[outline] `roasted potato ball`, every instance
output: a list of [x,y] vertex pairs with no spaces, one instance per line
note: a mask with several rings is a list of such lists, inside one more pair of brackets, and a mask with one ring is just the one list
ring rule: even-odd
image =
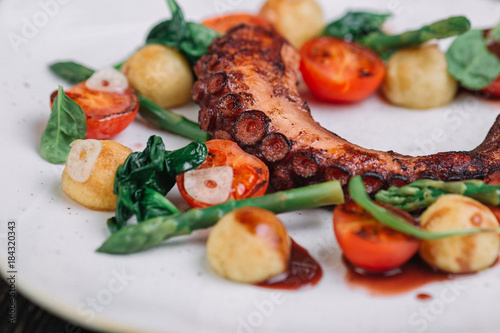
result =
[[273,24],[274,28],[294,46],[298,48],[306,41],[321,34],[324,27],[324,22],[322,10],[319,4],[314,0],[267,0],[262,7],[260,11],[261,15]]
[[381,88],[384,95],[390,103],[407,108],[418,109],[428,109],[443,106],[450,103],[456,94],[458,87],[457,81],[448,73],[445,55],[438,49],[437,45],[425,45],[420,47],[403,49],[397,52],[390,57],[387,63],[387,68],[386,75]]
[[207,242],[207,253],[210,266],[218,275],[234,281],[246,283],[258,283],[283,272],[287,269],[291,250],[291,242],[284,226],[281,222],[273,213],[263,209],[254,207],[245,207],[226,214],[212,229]]
[[170,108],[179,106],[188,102],[191,97],[191,90],[193,83],[193,76],[190,65],[182,54],[175,49],[163,45],[155,44],[149,44],[140,49],[131,56],[123,65],[121,69],[127,78],[130,86],[140,94],[150,99],[163,108]]
[[86,140],[77,140],[71,143],[72,148],[69,154],[68,159],[62,174],[62,186],[63,190],[69,197],[88,208],[95,210],[113,211],[116,207],[116,196],[113,192],[113,188],[116,170],[120,164],[121,166],[132,151],[128,148],[116,142],[107,140],[98,140],[88,139]]
[[[464,236],[454,236],[436,240],[423,240],[419,252],[420,256],[429,264],[443,271],[451,273],[468,273],[482,270],[492,265],[498,257],[500,246],[500,239],[497,233],[493,232],[482,233]],[[422,214],[420,221],[422,229],[429,231],[442,231],[475,228],[497,228],[499,224],[493,213],[487,207],[475,200],[464,196],[453,194],[448,194],[441,197]]]

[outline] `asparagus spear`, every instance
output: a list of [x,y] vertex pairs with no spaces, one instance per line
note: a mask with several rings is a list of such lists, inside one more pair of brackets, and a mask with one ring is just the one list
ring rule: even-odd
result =
[[[200,129],[198,124],[182,116],[160,107],[150,100],[145,97],[138,94],[140,105],[139,113],[149,122],[160,129],[168,131],[193,140],[197,140],[206,141],[210,139],[210,135]],[[51,65],[49,67],[53,73],[71,83],[79,83],[89,78],[94,72],[94,70],[74,62],[59,62]]]
[[470,29],[470,23],[468,19],[462,16],[458,16],[456,17],[451,17],[447,19],[435,22],[429,25],[424,26],[417,30],[409,31],[396,35],[389,35],[379,32],[369,34],[360,40],[361,43],[380,54],[388,51],[411,46],[416,46],[426,42],[432,39],[440,39],[449,37],[460,34]]
[[359,176],[355,176],[350,179],[348,186],[349,193],[352,199],[372,215],[379,222],[397,231],[422,239],[437,239],[454,236],[473,234],[483,232],[500,232],[500,228],[474,228],[453,230],[437,232],[432,232],[420,229],[404,220],[383,207],[376,204],[372,201],[367,193],[361,177]]
[[172,132],[194,140],[208,141],[211,137],[211,135],[201,130],[198,124],[189,120],[182,116],[169,111],[157,105],[149,99],[143,96],[138,94],[140,105],[139,114],[150,123],[156,125],[158,128]]
[[126,254],[141,251],[151,247],[171,237],[189,234],[194,230],[207,228],[212,226],[225,214],[237,208],[248,206],[260,207],[278,213],[343,203],[344,199],[342,188],[337,180],[271,194],[259,197],[236,201],[230,200],[222,204],[202,209],[191,209],[183,213],[157,217],[144,221],[139,224],[128,226],[111,235],[97,251],[106,253],[119,254]]
[[470,197],[488,205],[498,206],[500,203],[500,186],[487,185],[482,180],[471,180],[447,182],[425,179],[414,182],[401,188],[393,187],[386,190],[381,190],[375,195],[375,199],[380,202],[386,203],[394,206],[406,211],[413,211],[420,208],[424,208],[436,201],[439,196],[451,193],[458,194]]
[[406,47],[419,45],[432,39],[437,39],[444,38],[460,34],[470,29],[470,23],[468,19],[462,16],[453,17],[432,23],[417,30],[409,31],[396,35],[388,35],[382,31],[382,26],[385,21],[390,15],[385,13],[357,12],[352,11],[347,13],[339,19],[327,25],[323,32],[323,35],[335,37],[362,44],[370,48],[383,57],[387,57],[393,52],[398,49]]

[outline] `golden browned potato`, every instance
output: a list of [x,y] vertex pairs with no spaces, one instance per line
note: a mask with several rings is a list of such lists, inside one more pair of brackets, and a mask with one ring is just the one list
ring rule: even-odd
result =
[[170,108],[179,106],[188,102],[191,97],[191,90],[193,83],[193,76],[190,65],[182,54],[175,49],[163,45],[155,44],[150,44],[145,46],[133,54],[123,65],[121,69],[127,78],[131,87],[163,108]]
[[260,14],[272,23],[276,30],[290,42],[294,46],[298,48],[306,41],[321,34],[324,27],[324,22],[322,10],[319,4],[314,0],[267,0],[260,10]]
[[98,140],[88,139],[86,140],[76,140],[70,144],[72,148],[69,154],[68,159],[62,174],[62,186],[63,190],[69,197],[88,208],[95,210],[113,211],[116,207],[116,196],[113,192],[113,188],[116,170],[120,164],[121,166],[132,151],[128,148],[114,141],[106,140]]
[[[500,238],[496,232],[486,232],[478,234],[463,236],[456,236],[435,240],[422,240],[419,255],[429,264],[443,271],[453,273],[465,273],[476,272],[490,267],[497,259],[500,247]],[[499,224],[493,213],[487,207],[475,200],[461,195],[450,194],[442,196],[423,213],[420,220],[422,229],[430,231],[443,231],[476,228],[497,228]]]
[[287,268],[290,256],[291,243],[284,226],[281,222],[273,213],[263,209],[254,207],[245,207],[226,214],[212,229],[207,242],[207,253],[210,266],[218,275],[234,281],[246,283],[255,283],[264,281],[271,277],[284,272]]
[[392,104],[408,108],[419,109],[428,109],[443,106],[450,103],[456,94],[458,87],[457,81],[448,73],[445,55],[438,49],[437,45],[425,45],[415,48],[409,48],[398,51],[390,57],[387,63],[387,71],[381,89],[387,100]]

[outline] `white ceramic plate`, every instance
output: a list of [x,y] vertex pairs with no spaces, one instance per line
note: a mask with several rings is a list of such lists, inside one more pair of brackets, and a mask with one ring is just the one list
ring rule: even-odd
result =
[[[7,274],[7,232],[8,220],[16,223],[16,287],[34,302],[76,324],[100,330],[127,332],[377,332],[490,332],[498,327],[499,267],[449,283],[434,283],[401,295],[388,297],[372,296],[367,290],[351,288],[345,281],[346,270],[332,232],[331,211],[320,209],[280,215],[292,237],[309,251],[322,265],[325,274],[317,287],[293,292],[276,291],[228,282],[213,274],[207,264],[204,244],[207,232],[197,232],[192,236],[173,240],[146,252],[125,256],[100,255],[94,251],[109,235],[104,222],[113,214],[90,211],[72,201],[62,192],[60,180],[62,166],[51,165],[40,157],[38,151],[39,139],[49,114],[49,95],[60,84],[68,86],[48,72],[47,65],[51,62],[70,59],[95,67],[102,67],[123,59],[140,45],[153,24],[170,16],[163,0],[137,1],[2,0],[0,4],[0,91],[1,127],[0,262],[2,274]],[[481,101],[469,94],[461,94],[451,106],[427,111],[412,111],[393,107],[374,96],[359,104],[344,106],[328,105],[309,100],[314,117],[331,130],[362,146],[411,154],[425,154],[446,150],[469,150],[481,142],[500,109],[500,103]],[[330,20],[353,8],[376,9],[395,13],[389,23],[394,32],[453,15],[467,14],[475,27],[489,27],[499,19],[500,3],[492,0],[472,1],[326,1],[322,3],[326,18]],[[229,11],[257,11],[261,2],[234,0],[186,1],[181,2],[187,18],[193,20]],[[178,148],[189,142],[179,137],[158,131],[138,120],[115,139],[135,150],[142,150],[149,136],[155,134],[162,136],[168,149]],[[193,104],[175,111],[196,121],[198,108]],[[433,299],[424,303],[415,297],[420,291],[432,295]],[[183,203],[174,190],[169,196],[175,203]]]

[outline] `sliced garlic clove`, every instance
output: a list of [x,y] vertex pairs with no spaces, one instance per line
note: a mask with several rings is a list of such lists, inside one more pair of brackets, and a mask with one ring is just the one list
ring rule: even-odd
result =
[[102,148],[102,143],[98,140],[88,139],[86,140],[75,140],[69,145],[73,148],[70,151],[66,165],[68,175],[75,181],[82,183],[88,180]]
[[231,167],[227,166],[222,166],[218,167],[208,168],[188,171],[184,175],[184,187],[188,195],[194,199],[201,202],[212,205],[218,204],[227,200],[230,194],[233,180],[233,171]]
[[88,89],[92,90],[108,92],[116,92],[121,93],[128,88],[128,83],[127,79],[125,75],[119,71],[113,68],[104,68],[97,71],[87,80],[85,84]]

